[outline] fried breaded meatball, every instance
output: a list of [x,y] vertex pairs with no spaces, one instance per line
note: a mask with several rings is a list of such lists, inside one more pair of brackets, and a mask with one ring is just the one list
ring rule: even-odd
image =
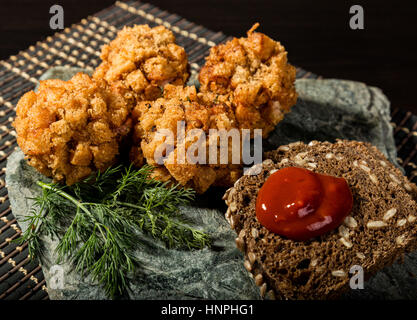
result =
[[178,85],[183,85],[187,81],[189,74],[187,57],[184,48],[175,44],[175,36],[171,31],[162,26],[151,28],[147,25],[136,25],[132,27],[124,27],[118,34],[116,38],[107,45],[103,46],[101,56],[102,62],[95,71],[93,77],[96,79],[103,79],[129,102],[133,105],[143,100],[152,100],[161,96],[161,89],[165,84],[170,83]]
[[87,74],[79,73],[69,81],[55,80],[42,81],[37,92],[31,91],[25,94],[18,102],[16,112],[17,116],[13,124],[16,129],[18,145],[29,159],[29,164],[48,177],[52,177],[57,181],[70,185],[86,177],[96,170],[104,170],[115,163],[119,150],[119,143],[122,137],[126,136],[131,128],[130,110],[125,100],[106,87],[103,82],[93,81]]
[[[242,170],[240,163],[234,164],[220,164],[219,139],[210,134],[210,129],[224,130],[237,129],[237,125],[232,108],[225,103],[213,103],[209,105],[202,104],[202,99],[197,93],[195,87],[183,87],[167,85],[164,92],[164,97],[153,101],[145,101],[138,104],[133,111],[134,127],[134,140],[131,155],[132,162],[140,164],[144,157],[149,165],[157,166],[153,174],[154,178],[165,181],[176,181],[182,185],[194,188],[197,192],[202,193],[206,191],[210,185],[219,185],[228,186],[234,183],[241,174]],[[190,162],[186,155],[195,143],[199,138],[203,139],[201,144],[206,154],[203,162]],[[217,150],[216,162],[210,165],[209,153],[210,144]],[[184,140],[180,142],[177,138],[178,130],[184,130]],[[227,151],[229,159],[233,158],[230,140]],[[164,152],[157,153],[158,148],[165,144],[168,148]],[[173,135],[171,140],[164,134],[163,130],[169,130]],[[190,155],[197,156],[197,151],[193,152],[190,151]],[[191,135],[192,129],[201,129]],[[182,122],[184,124],[183,129],[177,125]],[[182,163],[180,159],[185,159]]]
[[275,126],[284,116],[296,102],[297,98],[294,84],[296,73],[296,69],[287,62],[287,53],[282,45],[263,34],[254,31],[260,24],[256,24],[247,32],[247,38],[236,38],[212,48],[205,64],[200,71],[199,78],[201,92],[210,93],[213,100],[217,95],[224,96],[220,99],[229,99],[232,103],[239,127],[251,129],[256,128],[263,129],[263,136],[267,137],[268,133],[273,130]]

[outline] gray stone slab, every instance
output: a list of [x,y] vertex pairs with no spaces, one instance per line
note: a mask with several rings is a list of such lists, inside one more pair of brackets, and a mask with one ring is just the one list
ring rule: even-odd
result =
[[[180,208],[181,212],[200,228],[210,233],[214,241],[212,247],[208,249],[190,251],[166,249],[163,244],[144,234],[140,234],[142,241],[134,253],[142,263],[142,267],[138,273],[131,276],[131,291],[128,298],[135,299],[260,299],[259,292],[252,279],[243,267],[243,256],[235,247],[234,239],[236,235],[229,227],[223,216],[225,207],[220,198],[224,190],[212,188],[206,194],[199,196],[193,205]],[[313,80],[303,79],[296,82],[299,99],[296,105],[265,143],[265,149],[270,149],[294,141],[326,140],[332,141],[338,138],[361,140],[373,143],[395,163],[396,154],[389,114],[389,102],[380,90],[361,83],[341,80]],[[390,299],[405,298],[417,298],[417,252],[405,257],[404,264],[396,264],[383,270],[365,284],[365,289],[352,291],[343,298],[356,299],[386,298]],[[64,285],[62,289],[56,288],[54,267],[56,258],[54,252],[58,239],[44,238],[46,256],[41,261],[51,299],[106,299],[103,289],[88,277],[81,277],[73,271],[71,265],[65,262],[60,264],[64,271]],[[21,151],[17,150],[8,159],[6,181],[13,213],[24,231],[27,226],[23,220],[28,213],[32,202],[29,198],[36,196],[40,191],[35,181],[47,179],[28,166]],[[58,77],[68,79],[75,71],[62,69],[52,70],[42,78]]]
[[276,148],[280,145],[296,141],[308,142],[312,140],[327,141],[333,142],[337,138],[370,142],[377,147],[394,163],[398,165],[396,161],[396,151],[392,127],[390,123],[390,103],[380,89],[368,86],[362,83],[344,80],[327,79],[323,80],[300,79],[295,82],[299,98],[296,105],[278,126],[268,139],[269,146],[267,148]]

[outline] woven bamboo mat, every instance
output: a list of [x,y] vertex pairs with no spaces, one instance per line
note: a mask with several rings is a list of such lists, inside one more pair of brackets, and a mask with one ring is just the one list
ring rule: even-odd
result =
[[[40,75],[53,66],[72,66],[93,69],[98,65],[101,46],[115,37],[118,30],[126,25],[141,24],[148,24],[153,27],[161,24],[173,31],[179,45],[186,48],[192,71],[197,73],[211,47],[230,38],[220,32],[216,33],[186,20],[175,14],[168,13],[148,4],[131,1],[129,2],[117,2],[112,6],[103,10],[60,32],[4,61],[0,61],[0,299],[48,299],[48,292],[41,267],[28,259],[27,244],[18,246],[10,241],[20,236],[21,231],[12,213],[5,184],[6,164],[7,158],[16,147],[16,134],[11,125],[15,115],[15,105],[22,94],[34,88]],[[417,182],[417,117],[394,107],[392,114],[392,124],[395,129],[395,136],[398,152],[399,161],[404,167],[409,178]],[[317,78],[317,76],[297,67],[297,78]]]

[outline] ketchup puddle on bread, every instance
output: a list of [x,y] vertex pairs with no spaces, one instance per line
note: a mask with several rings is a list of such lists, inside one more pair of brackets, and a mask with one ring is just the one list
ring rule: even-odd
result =
[[293,240],[302,241],[324,234],[338,227],[352,210],[353,202],[352,194],[345,179],[316,173],[306,169],[297,167],[287,167],[277,171],[270,176],[259,191],[256,202],[256,216],[259,222],[270,231]]

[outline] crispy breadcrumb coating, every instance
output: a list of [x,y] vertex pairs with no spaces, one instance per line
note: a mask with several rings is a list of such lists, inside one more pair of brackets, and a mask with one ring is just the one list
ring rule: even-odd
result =
[[[228,186],[234,183],[241,174],[243,167],[239,164],[222,164],[218,161],[214,164],[208,164],[208,149],[210,144],[214,144],[219,148],[217,139],[210,139],[209,129],[223,129],[228,130],[238,127],[231,107],[224,103],[213,103],[209,105],[202,104],[202,98],[197,93],[195,87],[183,87],[167,85],[164,91],[164,97],[153,101],[144,101],[138,104],[133,110],[134,128],[134,139],[131,151],[131,160],[135,163],[142,163],[144,157],[149,164],[156,166],[153,177],[165,181],[174,181],[186,186],[194,188],[198,193],[203,193],[212,185]],[[207,153],[206,164],[195,163],[183,162],[178,161],[181,143],[186,153],[199,136],[194,136],[181,142],[177,140],[177,130],[179,121],[184,121],[185,137],[193,129],[200,129],[205,133],[204,147]],[[168,154],[164,154],[165,160],[155,158],[155,151],[164,143],[173,143],[173,150]],[[160,137],[161,129],[168,130],[173,133],[174,141],[170,141]],[[228,148],[230,160],[232,148]],[[217,156],[220,157],[220,151]]]
[[104,170],[115,163],[119,150],[119,143],[122,137],[126,136],[131,128],[130,110],[123,98],[104,86],[104,82],[93,81],[87,74],[79,73],[69,81],[51,80],[42,81],[37,92],[31,91],[25,94],[18,102],[16,112],[17,116],[13,124],[16,129],[18,145],[29,159],[29,164],[48,177],[53,177],[55,181],[64,182],[69,185],[81,180],[96,170]]
[[[134,126],[129,159],[137,166],[141,166],[146,162],[154,166],[153,177],[159,180],[175,182],[203,193],[212,185],[230,186],[242,175],[242,158],[241,151],[235,153],[230,140],[226,140],[229,163],[220,162],[220,138],[209,131],[213,129],[239,132],[238,144],[242,142],[242,129],[262,129],[264,139],[296,101],[297,97],[294,85],[296,69],[287,63],[287,54],[283,46],[261,33],[253,32],[259,24],[255,24],[248,32],[247,38],[235,39],[212,48],[206,62],[199,75],[201,87],[199,94],[194,86],[184,87],[189,76],[187,57],[184,49],[176,44],[174,34],[163,26],[151,28],[146,24],[123,28],[115,39],[103,47],[101,57],[103,61],[95,71],[92,78],[84,74],[78,74],[69,81],[53,80],[42,81],[37,93],[32,91],[25,94],[18,102],[15,123],[18,144],[29,159],[29,163],[45,175],[70,185],[98,170],[103,171],[116,162],[122,140],[128,136]],[[207,153],[195,164],[178,160],[191,149],[196,155],[195,142],[203,137],[202,149]],[[185,141],[177,140],[178,123],[184,123]],[[172,141],[160,137],[163,130],[169,130],[173,135]],[[210,150],[217,150],[215,163],[209,163]],[[164,154],[155,157],[161,146],[167,147]],[[194,129],[201,129],[196,136],[187,136]],[[231,159],[237,155],[238,161],[231,164]]]
[[184,85],[188,78],[188,63],[186,54],[184,48],[175,44],[175,36],[171,31],[162,26],[151,28],[147,25],[136,25],[132,27],[124,27],[118,34],[116,38],[107,45],[103,46],[101,55],[102,63],[97,67],[92,78],[105,80],[109,85],[133,105],[143,100],[153,100],[161,96],[161,89],[168,83],[179,85]]
[[256,24],[247,32],[247,38],[235,38],[225,43],[211,48],[210,55],[206,58],[206,62],[200,71],[199,78],[201,92],[210,93],[212,100],[216,95],[225,96],[220,99],[229,99],[232,103],[239,127],[251,129],[256,128],[263,129],[263,136],[267,137],[269,132],[273,130],[275,126],[284,116],[296,102],[297,96],[294,85],[296,73],[296,69],[287,62],[287,53],[282,45],[263,34],[254,31],[260,24]]

